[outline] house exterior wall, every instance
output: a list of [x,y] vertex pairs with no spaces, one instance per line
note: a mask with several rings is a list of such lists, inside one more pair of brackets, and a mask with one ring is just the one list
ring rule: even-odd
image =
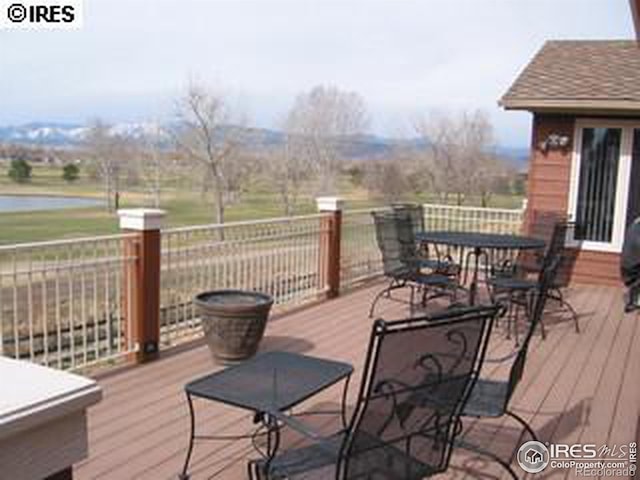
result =
[[[531,151],[529,167],[527,212],[525,218],[525,233],[531,235],[549,237],[553,222],[567,218],[572,158],[576,115],[534,113],[533,119]],[[595,284],[621,285],[619,270],[620,254],[614,253],[570,249],[567,253],[561,276],[568,282]],[[538,145],[552,133],[566,135],[571,139],[567,148],[549,150],[545,153]]]

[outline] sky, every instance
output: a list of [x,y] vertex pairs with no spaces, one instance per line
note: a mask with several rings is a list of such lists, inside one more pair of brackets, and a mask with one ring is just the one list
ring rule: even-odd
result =
[[503,112],[496,102],[546,39],[631,39],[634,35],[628,0],[84,0],[84,26],[78,31],[0,31],[0,126],[36,121],[84,122],[97,116],[111,122],[168,119],[175,115],[176,101],[192,79],[226,92],[232,106],[256,126],[276,128],[298,94],[318,84],[330,84],[362,94],[372,118],[371,133],[388,136],[410,136],[412,119],[432,112],[484,109],[493,120],[498,141],[505,146],[526,147],[529,138],[530,114],[521,112]]

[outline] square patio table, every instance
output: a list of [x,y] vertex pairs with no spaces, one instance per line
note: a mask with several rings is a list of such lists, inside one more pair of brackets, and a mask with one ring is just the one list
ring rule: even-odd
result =
[[189,446],[181,478],[188,479],[188,467],[195,439],[226,440],[250,437],[244,436],[209,436],[195,435],[195,412],[193,406],[193,397],[214,401],[255,412],[254,420],[268,423],[274,419],[263,419],[266,412],[283,411],[293,408],[321,391],[346,379],[342,402],[343,421],[348,382],[354,367],[347,363],[282,351],[272,351],[257,355],[251,359],[215,373],[204,376],[188,383],[185,387],[190,412],[191,432]]

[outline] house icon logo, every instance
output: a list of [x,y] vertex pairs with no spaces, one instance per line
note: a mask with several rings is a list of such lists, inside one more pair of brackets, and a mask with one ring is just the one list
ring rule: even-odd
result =
[[523,470],[528,473],[537,473],[543,471],[547,466],[549,464],[550,456],[548,449],[543,443],[536,441],[528,441],[519,448],[517,456],[518,463]]

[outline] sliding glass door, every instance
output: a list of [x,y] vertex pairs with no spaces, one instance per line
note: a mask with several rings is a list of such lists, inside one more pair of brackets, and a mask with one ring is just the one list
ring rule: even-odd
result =
[[631,122],[597,121],[577,120],[576,138],[572,168],[569,214],[578,224],[573,239],[585,249],[620,252],[626,225],[640,214],[640,125]]
[[576,239],[598,242],[611,243],[613,235],[617,184],[622,131],[618,128],[595,128],[589,127],[582,130],[582,144],[580,154],[580,165],[578,185],[578,194],[575,217],[577,224],[581,226],[576,232]]

